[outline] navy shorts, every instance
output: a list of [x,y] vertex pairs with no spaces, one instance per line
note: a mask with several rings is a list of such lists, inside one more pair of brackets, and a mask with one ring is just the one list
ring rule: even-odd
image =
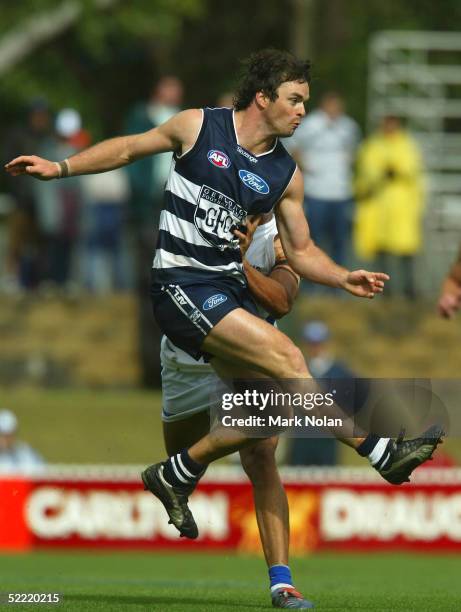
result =
[[243,308],[252,314],[260,316],[256,305],[247,287],[233,279],[225,280],[196,281],[178,284],[160,284],[154,282],[151,286],[151,294],[155,319],[161,330],[174,344],[185,351],[197,360],[202,357],[209,358],[209,354],[200,350],[204,339],[215,325],[230,312],[237,308]]

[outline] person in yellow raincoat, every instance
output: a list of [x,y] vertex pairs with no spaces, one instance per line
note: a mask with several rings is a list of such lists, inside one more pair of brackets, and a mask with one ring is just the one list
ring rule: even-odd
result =
[[354,233],[354,245],[357,255],[364,260],[371,259],[391,276],[388,293],[403,294],[410,298],[415,296],[413,272],[414,256],[420,251],[422,242],[422,216],[424,205],[423,172],[420,152],[417,144],[407,131],[403,129],[399,119],[393,116],[385,116],[377,131],[364,141],[358,152],[356,180],[356,191],[357,203]]

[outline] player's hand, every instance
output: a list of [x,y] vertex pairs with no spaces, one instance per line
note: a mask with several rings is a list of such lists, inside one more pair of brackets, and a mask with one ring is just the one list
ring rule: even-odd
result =
[[44,181],[59,177],[59,172],[58,165],[54,162],[33,155],[31,156],[20,156],[14,159],[5,165],[5,169],[11,176],[28,175]]
[[249,247],[252,241],[254,233],[260,222],[263,216],[262,214],[259,215],[255,215],[247,218],[245,225],[241,230],[237,228],[233,230],[234,236],[239,240],[239,244],[242,257],[243,260]]
[[356,270],[358,271],[348,272],[344,280],[343,288],[353,295],[371,299],[377,294],[382,293],[384,289],[385,281],[391,280],[390,279],[389,275],[381,272],[371,272],[364,270]]
[[437,306],[438,314],[444,318],[452,318],[461,306],[461,286],[454,280],[448,277],[443,284],[442,291]]

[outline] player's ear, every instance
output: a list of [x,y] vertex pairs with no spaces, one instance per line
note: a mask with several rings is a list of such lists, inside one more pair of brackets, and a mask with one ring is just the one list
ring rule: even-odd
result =
[[262,91],[260,91],[256,93],[255,98],[256,105],[261,109],[266,109],[270,101],[269,97]]

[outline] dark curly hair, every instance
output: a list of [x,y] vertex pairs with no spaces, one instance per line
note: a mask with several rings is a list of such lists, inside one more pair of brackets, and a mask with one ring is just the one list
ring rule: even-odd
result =
[[309,61],[299,59],[288,52],[275,49],[265,49],[254,53],[242,62],[242,68],[233,101],[235,110],[243,110],[249,107],[258,91],[263,91],[273,102],[278,97],[277,90],[282,83],[289,81],[303,81],[309,83],[311,65]]

